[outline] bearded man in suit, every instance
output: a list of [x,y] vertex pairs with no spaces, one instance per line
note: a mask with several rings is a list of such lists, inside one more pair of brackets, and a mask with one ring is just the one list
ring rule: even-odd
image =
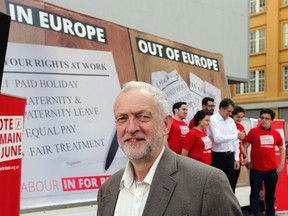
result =
[[169,105],[163,92],[157,88],[149,84],[142,82],[132,81],[125,84],[114,104],[114,112],[117,131],[118,143],[128,159],[126,167],[114,174],[99,188],[97,200],[98,206],[97,216],[102,216],[138,216],[142,215],[147,216],[177,216],[181,215],[202,216],[213,216],[226,215],[241,216],[242,214],[240,206],[230,187],[228,180],[223,172],[215,168],[206,165],[189,158],[178,155],[170,150],[167,146],[167,137],[171,125],[172,117],[169,113]]

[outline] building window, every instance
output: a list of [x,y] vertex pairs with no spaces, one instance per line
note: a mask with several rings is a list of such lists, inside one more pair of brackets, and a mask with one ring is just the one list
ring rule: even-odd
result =
[[250,15],[264,11],[265,11],[265,0],[250,0]]
[[245,113],[245,117],[251,118],[255,118],[258,119],[260,115],[261,109],[254,109],[252,110],[246,110]]
[[[288,109],[287,107],[285,108],[280,108],[279,111],[280,111],[279,114],[280,119],[284,119],[285,121],[285,131],[288,131]],[[288,142],[288,136],[286,136],[286,145]],[[246,117],[246,112],[245,115]]]
[[264,52],[265,50],[265,30],[263,29],[259,29],[261,30],[255,30],[257,31],[250,32],[250,54],[261,52]]
[[283,84],[284,90],[288,90],[288,66],[284,66],[283,69],[283,77],[284,75],[283,81],[284,83]]
[[[238,94],[242,94],[255,93],[264,92],[265,88],[265,82],[264,84],[265,78],[265,74],[264,70],[257,70],[255,71],[251,71],[249,77],[249,81],[244,83],[240,83],[236,84],[235,89],[235,93]],[[288,79],[288,76],[287,77]]]
[[284,48],[288,48],[288,23],[287,23],[283,25],[283,44]]
[[265,82],[264,84],[265,79],[264,74],[265,76],[264,71],[265,70],[259,70],[258,73],[258,92],[264,92],[265,88]]

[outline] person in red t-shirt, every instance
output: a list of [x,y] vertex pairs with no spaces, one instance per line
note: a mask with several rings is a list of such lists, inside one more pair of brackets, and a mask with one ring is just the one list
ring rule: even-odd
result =
[[[246,135],[245,131],[245,129],[241,122],[245,114],[245,110],[243,107],[239,106],[235,106],[235,107],[232,113],[232,117],[236,125],[238,132],[244,132]],[[244,149],[243,144],[241,139],[239,142],[239,161],[240,165],[244,165],[243,158],[242,160],[243,156],[245,159],[247,156]],[[241,166],[240,167],[240,168],[234,170],[234,176],[235,180],[232,182],[236,184],[233,187],[235,190],[237,182],[240,174]]]
[[189,131],[189,128],[187,124],[184,120],[186,118],[188,111],[188,107],[186,102],[178,102],[173,105],[172,111],[173,110],[174,115],[171,127],[168,136],[168,146],[170,149],[178,154],[181,154],[182,149],[185,137]]
[[210,116],[211,114],[206,110],[201,110],[196,113],[194,117],[194,126],[187,135],[184,141],[183,149],[181,154],[184,156],[187,156],[194,159],[207,164],[211,166],[211,161],[212,157],[211,155],[212,143],[205,131],[205,130],[209,125],[210,120]]
[[[202,108],[203,110],[207,110],[211,115],[213,115],[215,106],[215,102],[214,98],[208,97],[204,97],[202,100]],[[194,126],[194,118],[192,118],[189,123],[189,129],[191,130]]]
[[[285,150],[283,146],[283,141],[278,131],[271,128],[272,121],[275,117],[274,111],[270,109],[265,109],[260,112],[261,123],[257,128],[252,128],[244,139],[243,143],[244,143],[245,152],[247,155],[247,148],[251,143],[251,152],[250,156],[251,160],[250,167],[250,184],[251,188],[250,199],[250,215],[257,215],[259,207],[259,193],[262,186],[262,182],[264,182],[265,192],[266,216],[274,216],[275,214],[274,201],[275,203],[275,194],[276,186],[278,178],[278,174],[282,171],[284,167],[285,157]],[[275,156],[275,146],[278,146],[280,153],[280,162],[278,165]],[[243,160],[248,164],[247,158]]]

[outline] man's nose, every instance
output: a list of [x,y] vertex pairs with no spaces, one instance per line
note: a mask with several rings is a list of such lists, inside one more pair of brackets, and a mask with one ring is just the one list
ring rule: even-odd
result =
[[129,118],[127,124],[127,129],[126,127],[127,132],[134,132],[138,130],[139,130],[139,121],[135,118]]

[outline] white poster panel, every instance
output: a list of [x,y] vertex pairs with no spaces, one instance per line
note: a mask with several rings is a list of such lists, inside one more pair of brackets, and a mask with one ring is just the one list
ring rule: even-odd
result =
[[215,106],[214,113],[218,112],[219,108],[219,105],[222,99],[221,98],[221,90],[215,86],[206,81],[204,81],[205,89],[205,93],[206,97],[209,97],[214,98],[215,102]]
[[97,191],[105,179],[125,165],[127,161],[122,152],[117,150],[118,146],[116,142],[113,109],[113,102],[120,90],[120,86],[112,54],[112,52],[87,50],[37,45],[9,43],[6,56],[2,86],[2,92],[27,98],[27,103],[25,115],[25,122],[23,148],[23,163],[21,193],[21,209],[32,208],[90,201],[96,200]]
[[214,99],[215,101],[215,106],[214,113],[216,113],[219,109],[219,105],[221,101],[221,90],[215,86],[206,81],[203,80],[194,74],[190,73],[189,74],[189,78],[190,88],[192,92],[200,97],[198,100],[200,101],[198,105],[198,107],[197,111],[202,109],[202,99],[205,97],[210,97]]
[[197,107],[199,103],[199,96],[194,94],[193,93],[189,88],[185,81],[179,74],[176,70],[171,71],[173,72],[168,73],[164,71],[153,72],[152,75],[152,85],[162,90],[165,94],[170,105],[171,115],[172,113],[172,106],[177,102],[186,102],[188,106],[188,114],[185,122],[189,122],[192,117],[193,119],[193,117],[197,110]]
[[[190,85],[189,85],[191,90],[193,93],[198,95],[203,98],[204,98],[206,94],[205,91],[205,85],[203,80],[194,74],[193,73],[189,73],[189,81]],[[202,109],[202,106],[200,106],[199,109]]]
[[172,107],[174,103],[182,101],[187,102],[188,108],[188,114],[186,120],[188,122],[193,118],[196,112],[202,109],[202,99],[205,97],[211,97],[215,99],[215,103],[216,105],[214,113],[218,111],[218,107],[221,100],[221,90],[209,83],[203,80],[194,74],[189,73],[189,77],[190,89],[185,81],[176,70],[169,73],[164,71],[152,72],[152,84],[156,87],[160,89],[165,93],[167,98],[170,105],[171,115],[172,113]]

